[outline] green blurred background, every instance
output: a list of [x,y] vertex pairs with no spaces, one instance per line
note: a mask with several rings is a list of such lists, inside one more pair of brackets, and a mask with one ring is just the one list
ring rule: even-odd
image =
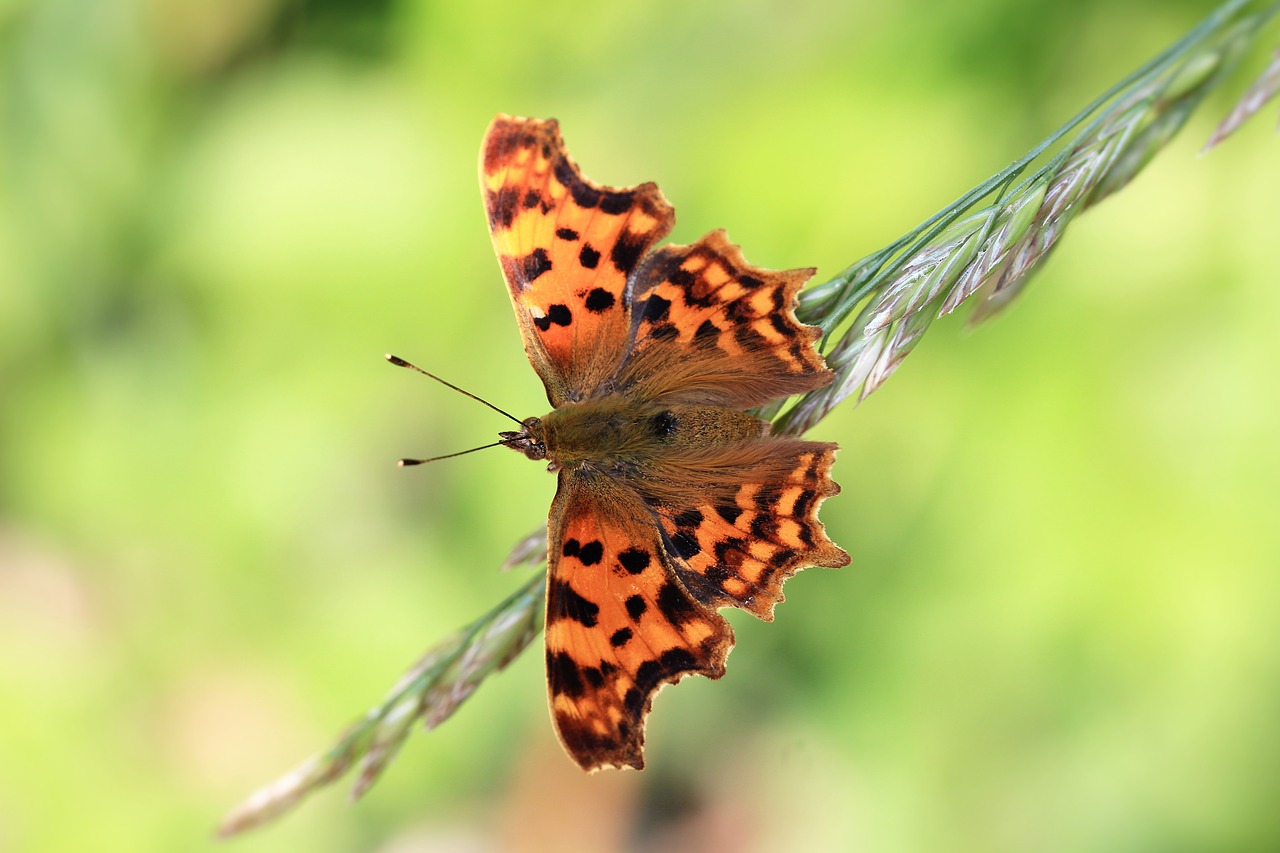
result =
[[[556,117],[587,174],[611,184],[656,180],[679,211],[678,241],[724,226],[758,265],[819,266],[821,279],[895,237],[1028,149],[1095,95],[1194,25],[1215,4],[1161,0],[944,2],[450,3],[423,0],[5,0],[0,3],[0,851],[199,850],[233,802],[325,745],[430,644],[485,610],[527,578],[495,570],[511,543],[543,521],[555,483],[540,467],[499,449],[407,473],[390,464],[399,456],[441,454],[490,440],[507,423],[476,404],[381,361],[384,350],[403,355],[523,416],[544,413],[544,394],[524,356],[489,242],[474,171],[482,131],[496,112]],[[739,640],[724,681],[688,681],[656,701],[645,772],[584,777],[559,751],[546,713],[540,653],[526,654],[434,734],[414,737],[383,781],[355,808],[337,788],[227,850],[422,851],[507,849],[1212,850],[1280,847],[1280,532],[1280,347],[1276,252],[1280,152],[1267,115],[1206,158],[1194,155],[1231,100],[1222,92],[1134,185],[1080,220],[1031,291],[999,320],[970,335],[959,318],[941,322],[885,390],[828,418],[814,435],[843,443],[825,523],[855,564],[801,574],[770,626],[732,613]]]

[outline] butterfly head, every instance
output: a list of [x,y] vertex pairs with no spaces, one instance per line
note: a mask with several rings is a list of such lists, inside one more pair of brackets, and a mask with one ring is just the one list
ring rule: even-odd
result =
[[521,429],[517,431],[504,431],[499,433],[500,443],[522,453],[532,460],[542,460],[547,458],[546,438],[545,431],[541,419],[537,417],[530,417],[521,422]]

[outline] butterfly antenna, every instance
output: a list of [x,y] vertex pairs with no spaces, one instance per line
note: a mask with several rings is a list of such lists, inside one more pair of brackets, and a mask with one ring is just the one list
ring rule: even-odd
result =
[[397,465],[401,467],[406,467],[420,465],[445,459],[456,457],[492,447],[501,445],[505,442],[500,441],[462,451],[426,459],[416,459],[404,458],[397,461]]
[[[440,383],[470,398],[479,402],[519,424],[524,425],[521,420],[476,395],[464,390],[421,368],[388,352],[384,357],[394,365],[410,369],[435,380]],[[418,464],[434,459],[411,463]],[[478,450],[483,448],[474,448]]]

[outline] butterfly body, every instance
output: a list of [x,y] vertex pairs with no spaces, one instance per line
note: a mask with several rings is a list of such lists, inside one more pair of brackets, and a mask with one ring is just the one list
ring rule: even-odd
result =
[[723,407],[680,404],[669,406],[613,393],[603,398],[565,405],[540,418],[525,419],[520,432],[502,432],[499,437],[509,446],[518,449],[535,459],[548,459],[551,469],[587,467],[616,477],[643,477],[645,468],[670,456],[725,447],[764,436],[769,424],[744,412]]
[[652,248],[674,223],[674,212],[653,183],[622,189],[600,186],[586,179],[566,153],[556,122],[499,116],[490,127],[482,150],[481,177],[490,229],[529,357],[546,388],[553,410],[501,435],[501,442],[557,472],[558,486],[548,520],[546,658],[552,719],[569,754],[585,769],[643,765],[643,724],[657,690],[691,673],[720,678],[734,633],[716,609],[731,605],[770,621],[786,579],[805,566],[845,566],[849,556],[828,539],[816,513],[822,501],[840,490],[829,476],[836,445],[769,435],[769,425],[749,413],[754,407],[827,384],[833,378],[814,347],[819,330],[799,323],[793,312],[796,295],[813,270],[772,271],[751,266],[720,230],[690,245]]

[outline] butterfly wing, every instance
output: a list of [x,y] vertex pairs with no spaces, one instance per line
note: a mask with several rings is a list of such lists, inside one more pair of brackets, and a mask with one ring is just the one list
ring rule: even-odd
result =
[[718,405],[745,409],[828,384],[833,376],[814,347],[820,330],[800,323],[793,312],[798,292],[815,270],[773,271],[751,266],[722,230],[714,231],[692,245],[667,245],[648,256],[631,282],[633,344],[618,374],[616,384],[648,399]]
[[828,538],[817,511],[824,500],[840,491],[829,475],[837,445],[786,438],[764,438],[728,447],[709,457],[714,467],[702,459],[667,459],[650,469],[648,483],[636,483],[657,515],[678,576],[693,597],[709,607],[733,606],[744,609],[761,619],[771,622],[776,604],[783,600],[783,582],[805,566],[841,567],[851,562],[849,556]]
[[[714,231],[690,246],[666,246],[649,255],[632,279],[633,344],[614,384],[626,393],[668,405],[719,406],[742,410],[827,384],[833,378],[814,346],[820,330],[801,324],[793,314],[797,293],[813,270],[772,271],[751,266],[722,231]],[[710,607],[737,606],[767,621],[782,596],[782,583],[805,565],[844,566],[850,557],[827,538],[816,513],[823,500],[839,491],[830,476],[836,445],[780,438],[761,438],[716,448],[688,448],[665,453],[633,483],[658,516],[679,577],[693,596]]]
[[482,148],[481,181],[492,240],[506,280],[528,356],[544,383],[553,406],[581,398],[614,374],[626,348],[630,318],[626,281],[650,247],[670,230],[675,213],[654,183],[619,189],[598,185],[585,178],[566,151],[556,121],[498,116],[490,126]]
[[549,568],[547,594],[546,653],[551,710],[558,733],[569,754],[587,771],[609,766],[643,768],[643,725],[654,694],[663,686],[692,673],[719,679],[734,638],[730,627],[722,617],[691,598],[675,574],[653,514],[636,493],[603,475],[562,470],[549,525]]
[[549,523],[546,652],[552,716],[566,749],[582,767],[643,766],[643,725],[656,691],[692,672],[718,679],[733,641],[732,630],[713,608],[732,604],[769,620],[785,579],[805,565],[844,566],[849,557],[829,540],[816,516],[819,503],[839,490],[829,476],[835,445],[759,436],[743,410],[827,384],[832,377],[814,346],[819,330],[800,324],[794,314],[796,295],[813,270],[774,272],[752,267],[719,230],[690,245],[648,250],[670,230],[675,215],[653,183],[617,190],[589,182],[566,154],[556,122],[499,116],[488,131],[482,153],[481,176],[490,229],[529,356],[555,408],[597,394],[621,392],[666,436],[679,434],[678,418],[702,424],[695,437],[665,444],[637,433],[643,452],[623,466],[565,465]]

